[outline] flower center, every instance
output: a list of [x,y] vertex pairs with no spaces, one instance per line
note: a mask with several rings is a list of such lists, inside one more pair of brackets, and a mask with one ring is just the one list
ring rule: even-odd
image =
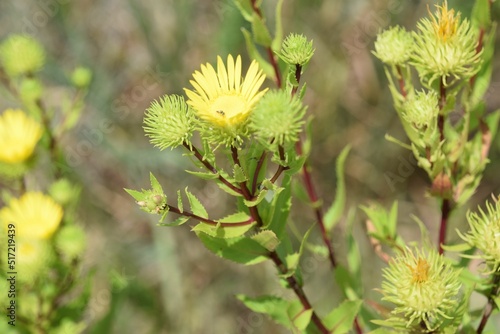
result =
[[245,99],[241,96],[237,94],[233,94],[229,95],[222,95],[216,98],[210,107],[210,113],[218,118],[221,122],[225,122],[236,116],[244,116],[248,111]]
[[457,31],[459,20],[459,15],[455,16],[454,10],[448,10],[446,1],[443,6],[439,7],[439,11],[437,15],[437,20],[433,17],[434,22],[433,23],[434,29],[436,34],[439,38],[445,42],[455,36]]
[[417,261],[416,265],[413,267],[407,265],[410,270],[412,274],[412,282],[421,283],[422,283],[428,280],[428,272],[430,267],[428,263],[425,259],[420,259],[420,257]]

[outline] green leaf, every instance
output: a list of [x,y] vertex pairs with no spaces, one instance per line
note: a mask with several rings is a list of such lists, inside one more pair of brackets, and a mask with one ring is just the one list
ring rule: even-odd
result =
[[233,0],[233,1],[246,21],[251,22],[253,18],[253,10],[252,5],[250,0]]
[[353,278],[352,283],[353,288],[356,292],[358,296],[362,294],[361,269],[361,256],[359,248],[356,240],[353,233],[354,215],[354,210],[350,210],[349,218],[347,224],[346,235],[348,248],[347,255],[347,261],[352,278]]
[[350,300],[355,300],[359,299],[356,286],[356,280],[360,280],[353,277],[353,276],[344,266],[339,264],[335,269],[334,274],[335,279],[337,283],[343,292],[346,297]]
[[155,177],[152,173],[150,173],[150,177],[151,187],[154,193],[161,194],[163,194],[163,190],[161,186]]
[[282,325],[287,328],[291,328],[292,326],[287,313],[287,310],[290,302],[281,298],[273,296],[262,296],[253,298],[240,294],[235,297],[241,301],[251,310],[258,313],[262,313],[267,315],[277,323]]
[[254,12],[253,15],[254,16],[251,22],[254,40],[256,43],[261,45],[265,47],[270,47],[272,42],[272,38],[263,18],[258,15],[258,14]]
[[265,198],[268,191],[267,189],[260,190],[256,198],[252,200],[247,200],[245,199],[243,200],[246,206],[248,207],[252,207],[257,205]]
[[276,52],[280,50],[282,42],[283,36],[282,14],[282,6],[284,1],[283,0],[279,0],[276,6],[275,17],[275,36],[272,42],[271,46],[272,50]]
[[267,260],[269,252],[256,241],[248,237],[240,237],[225,239],[214,237],[206,233],[200,231],[196,231],[197,236],[202,242],[206,248],[218,256],[245,265],[253,265]]
[[346,192],[344,170],[345,165],[345,161],[350,150],[350,146],[346,146],[342,151],[337,159],[336,168],[337,185],[335,199],[331,206],[325,213],[324,222],[327,232],[331,232],[333,228],[337,225],[341,218],[344,210],[346,198]]
[[248,179],[244,171],[240,165],[236,164],[233,167],[233,174],[235,182],[238,183],[246,182]]
[[134,198],[137,202],[142,201],[144,201],[146,198],[146,194],[143,193],[138,191],[124,188],[125,191]]
[[186,195],[188,199],[192,213],[203,218],[208,218],[208,214],[206,210],[199,200],[191,193],[189,192],[187,187],[186,186],[185,191]]
[[485,28],[490,26],[491,22],[490,7],[489,0],[476,0],[472,12],[471,16],[471,20],[474,25],[479,28]]
[[303,330],[307,327],[310,322],[313,311],[312,309],[305,310],[303,305],[297,300],[293,300],[290,304],[287,310],[288,317],[292,320],[293,326],[299,330]]
[[331,329],[331,334],[341,334],[348,333],[352,329],[354,320],[362,304],[362,300],[345,300],[340,306],[336,308],[330,313],[325,317],[324,322],[326,327]]
[[219,223],[235,223],[235,226],[221,226],[221,224],[214,226],[203,223],[196,225],[192,230],[196,232],[200,231],[208,234],[213,237],[224,238],[232,238],[236,237],[241,236],[251,229],[257,222],[249,223],[244,225],[240,225],[237,223],[247,222],[250,218],[245,212],[239,212],[228,216],[217,221]]
[[[442,247],[444,250],[454,252],[460,252],[458,253],[464,252],[472,248],[469,244],[465,243],[460,243],[462,244],[448,245],[444,245],[443,243]],[[457,231],[458,233],[458,230]]]
[[282,181],[282,188],[275,192],[274,196],[269,206],[265,212],[263,212],[264,222],[264,228],[272,230],[275,233],[279,240],[282,240],[291,207],[291,178],[289,175],[285,174]]
[[187,170],[185,170],[186,172],[190,174],[198,177],[205,180],[211,180],[216,179],[220,176],[219,175],[217,172],[216,174],[209,172],[199,172]]
[[260,54],[255,45],[252,39],[252,37],[249,31],[243,28],[242,27],[242,31],[246,42],[247,50],[251,59],[254,59],[259,63],[260,67],[263,71],[267,77],[272,78],[274,77],[274,70],[271,64],[264,59]]
[[262,246],[271,252],[274,251],[280,242],[275,233],[269,230],[264,230],[252,236],[251,239],[255,240],[256,241]]
[[178,203],[178,208],[181,213],[183,213],[183,203],[182,199],[181,192],[180,190],[177,191]]

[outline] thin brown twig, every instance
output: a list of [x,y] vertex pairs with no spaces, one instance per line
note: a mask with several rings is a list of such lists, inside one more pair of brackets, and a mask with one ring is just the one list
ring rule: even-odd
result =
[[484,312],[479,326],[476,332],[477,334],[481,334],[483,331],[489,318],[491,315],[495,307],[495,304],[494,297],[498,295],[500,288],[500,275],[497,270],[492,274],[494,275],[493,284],[488,297],[488,303],[486,304]]

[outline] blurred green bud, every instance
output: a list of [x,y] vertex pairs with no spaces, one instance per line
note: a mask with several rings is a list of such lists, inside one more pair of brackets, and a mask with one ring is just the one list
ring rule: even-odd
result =
[[62,205],[66,205],[72,202],[76,201],[80,191],[79,187],[78,187],[66,179],[59,179],[50,186],[49,191],[50,196],[57,202]]
[[49,266],[48,264],[52,261],[54,255],[47,240],[19,238],[16,243],[17,248],[16,269],[21,274],[17,276],[19,281],[28,284],[33,284],[37,278],[42,277]]
[[457,232],[463,240],[464,240],[470,245],[478,249],[482,253],[474,256],[464,255],[466,257],[479,258],[484,260],[488,266],[484,273],[491,274],[496,272],[497,276],[500,272],[500,203],[499,199],[495,199],[493,204],[486,202],[486,212],[479,207],[477,213],[468,211],[467,218],[470,227],[470,231],[465,235],[462,235],[457,229]]
[[36,100],[41,98],[43,91],[43,87],[41,83],[36,79],[30,78],[26,78],[22,80],[19,91],[21,97],[23,101],[30,102],[32,102]]
[[183,96],[173,95],[165,95],[158,101],[153,101],[150,107],[146,110],[146,114],[144,118],[144,129],[147,136],[150,137],[150,142],[155,146],[162,150],[168,147],[174,148],[185,143],[189,143],[196,123],[192,109],[185,103]]
[[79,334],[83,332],[87,326],[83,323],[76,323],[69,319],[65,318],[61,322],[59,326],[51,330],[51,334]]
[[430,19],[426,18],[421,19],[417,26],[419,32],[414,34],[415,44],[414,53],[412,59],[412,63],[417,69],[423,83],[429,87],[433,85],[436,80],[440,80],[446,86],[453,84],[458,80],[467,80],[478,72],[480,68],[482,50],[477,53],[478,37],[478,31],[472,27],[470,23],[467,19],[461,20],[460,13],[455,14],[454,10],[448,10],[446,0],[441,7],[436,5],[437,9],[434,15],[430,14]]
[[264,145],[268,145],[270,149],[276,150],[277,146],[283,146],[298,141],[300,132],[302,131],[302,125],[305,123],[303,119],[306,109],[298,98],[292,97],[283,90],[274,90],[269,92],[260,100],[250,118],[250,128],[254,131],[255,135]]
[[45,52],[41,44],[33,38],[26,35],[12,35],[0,44],[0,62],[8,75],[12,77],[16,77],[20,75],[34,73],[38,71],[43,67],[45,60]]
[[71,225],[62,227],[56,236],[55,241],[55,245],[58,250],[68,259],[72,260],[81,256],[85,250],[86,244],[86,235],[84,231],[80,226],[74,225]]
[[307,65],[311,59],[314,53],[313,45],[313,41],[308,41],[304,35],[294,34],[289,34],[283,42],[281,51],[277,54],[283,61],[292,66],[298,65],[303,66]]
[[384,63],[390,65],[403,65],[409,60],[413,51],[414,43],[412,35],[403,28],[399,26],[394,26],[378,34],[374,45],[375,49],[372,53]]
[[438,97],[434,91],[424,92],[426,91],[421,91],[408,97],[408,98],[403,105],[403,118],[409,123],[417,129],[422,129],[424,130],[432,126],[437,124],[437,120],[439,112]]
[[78,67],[72,72],[71,77],[71,81],[74,86],[78,88],[86,88],[90,83],[92,79],[92,74],[91,70],[85,67]]

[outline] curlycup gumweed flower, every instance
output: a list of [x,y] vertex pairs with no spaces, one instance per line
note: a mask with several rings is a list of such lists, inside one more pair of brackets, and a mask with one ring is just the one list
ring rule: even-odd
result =
[[425,323],[425,329],[430,332],[435,330],[455,319],[460,308],[459,292],[462,284],[459,279],[460,270],[455,269],[447,259],[433,250],[426,251],[414,250],[409,249],[395,257],[383,271],[384,280],[382,286],[383,299],[397,305],[391,312],[391,317],[387,321],[404,325],[408,329],[421,328]]
[[281,51],[278,54],[279,57],[289,65],[297,65],[304,66],[308,64],[314,53],[313,45],[313,41],[308,41],[306,37],[302,35],[294,34],[289,34],[283,42]]
[[433,125],[436,125],[439,112],[438,98],[436,93],[432,91],[427,92],[423,91],[411,95],[403,104],[403,118],[409,123],[417,129],[426,129]]
[[201,66],[201,71],[195,71],[193,75],[194,80],[190,81],[195,90],[184,89],[188,97],[187,104],[191,106],[199,118],[205,121],[208,127],[202,135],[207,135],[211,141],[232,145],[234,140],[238,140],[245,135],[247,120],[255,105],[268,89],[259,90],[266,77],[255,60],[251,64],[244,79],[241,75],[241,57],[237,56],[235,61],[230,54],[227,59],[227,68],[220,56],[217,60],[217,72],[209,63]]
[[32,154],[38,141],[41,137],[43,132],[42,127],[34,120],[20,110],[7,109],[4,113],[0,115],[0,162],[12,164],[21,163],[28,159]]
[[195,128],[196,122],[193,111],[186,103],[182,96],[172,95],[165,95],[158,101],[153,101],[151,105],[146,111],[144,119],[144,129],[152,144],[158,147],[162,150],[168,147],[174,148],[184,143],[188,144]]
[[414,42],[412,34],[399,26],[394,26],[378,34],[374,46],[373,54],[383,62],[389,65],[402,65],[408,62],[412,54],[413,50]]
[[12,223],[15,227],[16,235],[23,238],[38,239],[47,239],[51,237],[60,225],[63,215],[63,208],[50,197],[38,192],[28,192],[18,199],[15,198],[10,201],[9,205],[0,210],[0,220],[4,227]]
[[484,260],[488,266],[487,273],[498,271],[500,271],[500,203],[499,199],[495,199],[494,204],[488,202],[486,205],[487,212],[485,212],[479,207],[479,213],[471,212],[467,213],[467,219],[470,227],[470,231],[466,235],[462,235],[459,231],[457,231],[462,239],[463,239],[470,245],[478,249],[482,253],[474,256],[465,255],[468,257],[480,258]]
[[254,131],[255,135],[264,145],[268,145],[275,149],[279,145],[284,145],[296,142],[302,129],[304,122],[303,118],[305,113],[305,108],[297,97],[291,97],[290,94],[282,90],[274,90],[269,92],[260,100],[250,118],[250,128]]
[[8,75],[14,77],[24,74],[30,74],[38,71],[43,67],[45,60],[45,52],[41,44],[30,36],[24,35],[12,35],[2,42],[0,46],[0,63]]
[[430,13],[431,19],[424,18],[416,25],[420,32],[414,34],[415,41],[415,45],[412,63],[417,69],[424,83],[431,86],[435,80],[440,80],[444,86],[452,84],[459,79],[467,79],[473,76],[479,69],[481,53],[476,50],[478,43],[478,33],[472,27],[470,23],[467,19],[461,20],[460,13],[448,9],[447,0],[440,6],[436,6],[437,10],[434,15]]

